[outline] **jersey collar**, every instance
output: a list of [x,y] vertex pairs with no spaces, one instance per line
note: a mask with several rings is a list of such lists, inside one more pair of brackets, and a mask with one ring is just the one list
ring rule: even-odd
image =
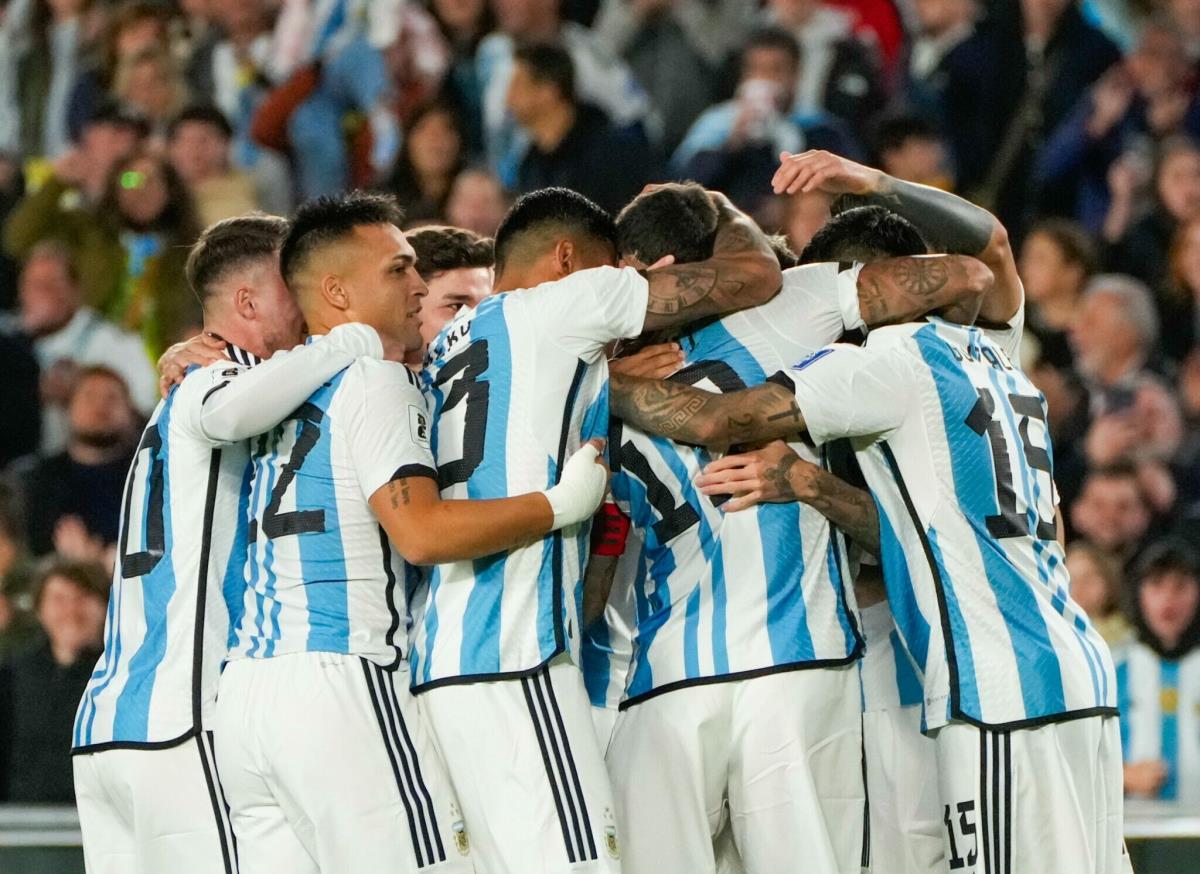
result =
[[251,367],[262,363],[263,359],[244,349],[226,340],[226,353],[232,361]]

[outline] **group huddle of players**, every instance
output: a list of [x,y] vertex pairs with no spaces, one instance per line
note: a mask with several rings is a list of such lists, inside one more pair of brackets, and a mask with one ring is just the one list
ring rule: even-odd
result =
[[1019,367],[1024,297],[1003,226],[968,202],[820,151],[782,157],[775,192],[836,195],[834,213],[797,260],[720,195],[686,183],[649,187],[614,218],[576,192],[549,188],[519,198],[496,233],[493,294],[450,318],[422,305],[427,291],[394,200],[361,192],[305,203],[292,221],[253,214],[210,226],[190,253],[187,277],[204,305],[206,335],[169,353],[162,368],[182,372],[145,429],[126,484],[119,550],[102,654],[79,707],[73,741],[76,790],[89,873],[618,872],[665,874],[1124,872],[1120,751],[1112,657],[1068,592],[1044,399]]

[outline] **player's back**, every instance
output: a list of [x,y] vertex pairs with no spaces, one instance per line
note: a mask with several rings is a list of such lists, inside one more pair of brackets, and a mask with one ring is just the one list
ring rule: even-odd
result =
[[104,634],[104,651],[86,687],[76,718],[72,746],[78,750],[94,750],[114,746],[166,746],[199,732],[211,716],[220,664],[228,642],[230,613],[240,610],[241,564],[245,533],[239,506],[245,502],[247,449],[243,442],[216,447],[200,427],[200,409],[205,400],[244,368],[232,361],[223,361],[191,371],[156,408],[140,440],[125,483],[117,557]]
[[[648,293],[645,279],[629,269],[595,268],[532,289],[495,295],[451,322],[429,348],[423,377],[434,419],[433,440],[443,498],[494,499],[554,486],[564,461],[587,440],[606,436],[608,417],[606,342],[640,333]],[[564,650],[577,654],[581,631],[582,573],[587,553],[587,525],[552,533],[536,543],[482,559],[440,565],[431,570],[422,621],[416,629],[412,660],[414,686],[520,674],[532,670]]]
[[[854,657],[860,644],[845,582],[848,578],[844,538],[833,535],[825,517],[802,504],[764,504],[752,510],[728,514],[691,484],[712,456],[705,450],[681,445],[616,423],[609,440],[614,472],[613,493],[646,539],[646,582],[638,588],[638,637],[625,701],[632,703],[686,683],[721,676],[747,675],[790,665],[843,663]],[[756,385],[857,326],[857,269],[818,263],[784,272],[784,290],[769,303],[724,317],[680,337],[686,365],[669,379],[713,391],[728,392]],[[823,455],[800,443],[792,447],[807,460],[820,465]]]
[[[1057,534],[1052,452],[1044,398],[999,346],[982,331],[936,320],[873,331],[866,348],[876,358],[869,373],[860,371],[858,386],[875,385],[864,394],[849,388],[849,404],[886,403],[893,427],[859,441],[861,447],[884,438],[859,459],[881,509],[882,560],[893,613],[908,649],[924,671],[926,724],[934,728],[952,717],[995,726],[1113,711],[1116,691],[1109,649],[1068,594],[1069,580]],[[834,352],[823,366],[836,367]]]
[[245,602],[230,658],[267,658],[288,653],[311,651],[357,654],[384,666],[397,666],[407,653],[405,565],[371,511],[368,498],[407,467],[411,473],[433,476],[427,412],[415,375],[401,364],[362,357],[327,381],[275,429],[251,440],[251,472]]

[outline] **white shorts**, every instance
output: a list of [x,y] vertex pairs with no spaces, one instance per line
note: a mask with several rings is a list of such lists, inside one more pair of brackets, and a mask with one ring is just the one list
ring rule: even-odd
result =
[[409,695],[407,663],[390,672],[357,656],[309,652],[264,659],[239,659],[227,664],[220,681],[215,726],[217,759],[237,839],[242,874],[351,874],[359,871],[471,873],[473,855],[454,792],[416,701]]
[[862,719],[864,764],[868,804],[868,853],[863,865],[876,874],[927,874],[945,871],[945,832],[937,776],[936,743],[921,733],[922,698],[917,677],[906,652],[894,641],[892,614],[886,601],[861,609],[861,627],[867,647],[860,665],[864,713]]
[[860,700],[857,667],[853,666],[790,671],[756,678],[680,688],[635,704],[620,715],[607,756],[625,844],[626,874],[715,871],[718,863],[714,843],[729,824],[747,873],[770,874],[794,870],[801,859],[806,870],[842,874],[858,874],[863,856],[863,799]]
[[609,784],[580,670],[564,655],[528,678],[448,685],[431,689],[419,696],[454,780],[477,855],[476,869],[484,874],[559,874],[589,872],[619,872],[622,849]]
[[166,871],[181,874],[235,874],[239,870],[225,802],[215,771],[211,736],[206,734],[165,749],[110,749],[99,752],[78,754],[73,757],[74,784],[82,834],[85,862],[88,874],[155,874]]
[[868,804],[869,854],[865,866],[875,874],[928,874],[945,870],[945,830],[938,784],[936,746],[934,741],[921,733],[921,705],[914,705],[863,713],[863,744]]
[[941,728],[935,733],[947,866],[960,874],[1062,874],[1067,871],[1094,874],[1125,874],[1130,870],[1123,839],[1122,764],[1118,718],[1097,716],[1014,730],[995,731],[955,722]]

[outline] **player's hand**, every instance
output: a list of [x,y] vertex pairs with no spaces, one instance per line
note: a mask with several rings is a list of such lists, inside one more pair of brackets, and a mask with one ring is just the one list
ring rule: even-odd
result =
[[628,376],[656,379],[664,379],[674,373],[683,365],[685,357],[680,346],[673,342],[647,346],[635,353],[626,357],[613,359],[609,363],[610,372]]
[[558,484],[544,492],[554,514],[553,530],[578,524],[591,518],[602,502],[608,490],[609,470],[603,456],[604,440],[594,439],[581,446],[564,464]]
[[1160,790],[1168,775],[1167,767],[1164,762],[1156,760],[1131,763],[1124,765],[1124,785],[1127,793],[1149,798],[1157,797]]
[[164,398],[172,387],[182,381],[188,368],[194,365],[203,367],[223,358],[226,342],[212,334],[202,333],[184,342],[175,344],[166,350],[158,361],[159,385],[160,393]]
[[723,511],[732,512],[751,508],[761,503],[785,503],[811,498],[812,494],[806,487],[811,480],[806,474],[816,466],[802,459],[783,441],[776,440],[759,449],[722,458],[709,464],[695,481],[698,488],[705,495],[733,495],[733,499],[722,505]]
[[868,194],[877,190],[884,175],[882,172],[826,151],[814,150],[795,155],[784,151],[780,156],[781,163],[772,180],[773,193],[790,195],[819,191],[830,195],[847,194]]

